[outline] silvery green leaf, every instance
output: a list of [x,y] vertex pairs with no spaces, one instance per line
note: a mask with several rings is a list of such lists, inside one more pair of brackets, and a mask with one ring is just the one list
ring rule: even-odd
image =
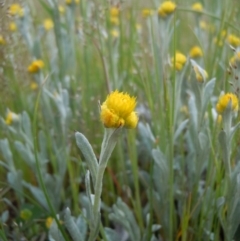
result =
[[32,131],[31,126],[31,122],[29,117],[27,113],[27,112],[24,111],[22,115],[22,125],[24,132],[27,136],[30,143],[33,143]]
[[152,227],[152,232],[154,232],[158,231],[161,227],[161,225],[155,224],[153,224]]
[[206,151],[204,150],[208,149],[209,144],[207,136],[202,132],[200,132],[198,136],[200,145],[202,151]]
[[228,161],[230,149],[229,151],[229,144],[227,140],[227,136],[225,131],[222,130],[219,134],[218,138],[221,148],[223,154],[223,158],[225,162]]
[[112,241],[121,240],[121,238],[119,234],[119,233],[112,229],[107,227],[104,228],[106,237],[108,241]]
[[24,198],[23,199],[22,190],[22,172],[21,170],[17,170],[19,171],[9,172],[7,174],[7,179],[9,184],[11,185],[14,190],[16,190],[16,193],[19,197],[22,202]]
[[81,216],[80,214],[76,221],[76,225],[77,225],[79,230],[83,237],[83,241],[84,240],[86,239],[87,231],[88,226],[87,228],[86,210],[84,209],[83,208],[82,212]]
[[198,130],[198,112],[195,102],[196,101],[194,95],[190,93],[190,97],[188,103],[189,111],[190,115],[190,119],[193,125],[193,128],[196,130]]
[[118,197],[117,205],[116,203],[113,207],[113,213],[110,213],[109,216],[110,219],[118,223],[124,227],[129,234],[132,241],[139,240],[140,240],[140,230],[134,217],[132,212],[124,202],[119,198]]
[[230,140],[231,139],[232,139],[234,135],[239,128],[240,126],[240,122],[238,122],[235,126],[231,128]]
[[43,131],[41,130],[39,133],[38,137],[39,143],[40,152],[42,160],[44,158],[46,160],[48,155],[47,154],[47,146],[46,148],[47,141]]
[[33,168],[34,166],[35,159],[33,154],[31,150],[28,145],[24,146],[20,141],[15,141],[14,143],[15,147],[20,154],[24,161],[27,163],[29,167]]
[[3,211],[0,218],[0,223],[6,223],[9,217],[9,211],[7,210],[5,211]]
[[154,234],[153,234],[150,241],[159,241],[159,238],[158,240]]
[[65,225],[71,236],[74,241],[84,241],[84,235],[83,237],[81,232],[80,234],[80,232],[77,225],[76,224],[72,216],[71,215],[70,209],[68,208],[66,208],[64,214],[64,221]]
[[89,200],[89,208],[90,216],[90,220],[94,221],[93,218],[94,220],[93,213],[93,205],[94,201],[93,201],[91,196],[92,196],[91,186],[90,181],[90,174],[88,169],[85,176],[85,180],[86,190],[87,196]]
[[4,140],[0,140],[0,149],[3,156],[7,164],[9,170],[13,172],[16,171],[15,166],[13,160],[12,153],[10,149],[8,139],[2,139]]
[[28,188],[36,199],[43,207],[49,211],[49,207],[43,192],[40,188],[33,186],[30,184],[24,181],[23,180],[23,185]]
[[203,93],[203,107],[202,111],[205,112],[210,99],[212,96],[214,90],[216,79],[217,78],[214,78],[212,79],[208,82],[204,88]]
[[218,209],[224,205],[225,203],[225,197],[221,197],[217,199],[217,205]]
[[187,118],[186,120],[182,121],[178,127],[174,134],[174,143],[176,141],[179,136],[186,127],[189,121]]
[[91,175],[93,179],[94,186],[95,186],[97,170],[98,168],[98,163],[96,157],[90,144],[84,135],[78,132],[75,133],[76,142],[78,147],[81,151],[83,153],[84,157],[85,158],[89,168]]
[[65,241],[65,240],[61,232],[58,228],[58,226],[55,220],[53,220],[53,222],[49,230],[48,236],[49,240],[56,241]]

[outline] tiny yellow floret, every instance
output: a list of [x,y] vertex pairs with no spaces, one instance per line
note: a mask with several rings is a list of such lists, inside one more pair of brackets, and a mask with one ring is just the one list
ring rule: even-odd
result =
[[136,127],[138,122],[138,118],[137,114],[134,110],[136,106],[136,99],[135,97],[131,97],[126,93],[120,92],[116,90],[117,91],[115,91],[108,95],[106,100],[101,106],[101,120],[106,128],[120,128],[118,127],[134,128]]
[[50,228],[52,224],[54,219],[52,217],[48,217],[45,222],[45,227],[46,225],[47,229],[51,229]]
[[[175,66],[176,70],[180,71],[183,67],[185,64],[187,60],[186,56],[179,52],[176,52],[175,57]],[[171,60],[173,66],[174,63],[174,59],[173,56]]]
[[189,54],[191,58],[196,58],[204,56],[203,55],[202,49],[198,46],[195,46],[191,48],[190,53],[191,54]]
[[43,24],[46,31],[47,31],[51,30],[54,26],[54,24],[52,20],[53,19],[48,18],[44,20],[44,24]]
[[28,72],[31,73],[36,73],[40,71],[44,66],[44,62],[41,60],[36,60],[32,62],[28,67]]
[[201,3],[197,2],[192,5],[192,9],[196,11],[201,12],[203,11],[203,7]]
[[24,13],[24,9],[18,4],[14,4],[10,5],[10,6],[8,10],[8,13],[12,16],[14,16],[23,17]]
[[166,17],[174,12],[176,8],[176,4],[171,1],[166,1],[162,3],[158,9],[158,14],[162,17]]
[[228,94],[223,94],[225,95],[220,96],[218,102],[216,106],[216,111],[217,109],[218,114],[222,114],[226,109],[230,101],[231,101],[231,109],[233,112],[237,112],[239,107],[238,101],[239,102],[237,97],[236,95],[231,93],[226,93]]

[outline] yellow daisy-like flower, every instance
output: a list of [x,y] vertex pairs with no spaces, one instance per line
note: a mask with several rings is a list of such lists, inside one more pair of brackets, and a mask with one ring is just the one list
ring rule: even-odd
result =
[[196,11],[201,12],[203,11],[203,7],[201,3],[197,2],[192,5],[192,9]]
[[52,224],[54,219],[52,217],[48,217],[45,222],[45,227],[46,225],[47,229],[51,229],[50,228]]
[[36,73],[40,71],[40,68],[41,70],[44,66],[44,62],[41,60],[36,60],[32,62],[28,67],[28,72],[31,73]]
[[236,95],[231,93],[226,93],[228,94],[225,94],[219,97],[218,104],[217,102],[216,109],[219,114],[222,114],[224,112],[228,105],[231,100],[231,110],[235,112],[237,112],[239,107],[238,101],[239,102],[237,97]]
[[106,100],[101,106],[101,120],[106,128],[120,128],[118,127],[134,128],[136,127],[138,122],[138,118],[137,114],[134,110],[136,106],[136,98],[130,96],[126,93],[120,92],[116,90],[117,91],[115,91],[108,95]]
[[[175,57],[175,66],[176,70],[180,71],[183,67],[187,60],[186,56],[179,52],[176,52]],[[172,64],[174,64],[174,60],[173,56],[171,60]]]
[[51,30],[54,26],[54,24],[52,20],[53,19],[47,18],[49,19],[45,19],[44,22],[44,27],[46,31],[47,31]]
[[204,56],[203,55],[202,49],[198,46],[195,46],[191,48],[190,53],[191,54],[189,54],[191,58],[196,58]]
[[2,35],[0,35],[0,45],[5,45],[6,43],[6,42]]
[[153,15],[153,10],[148,8],[144,8],[142,11],[142,16],[145,18],[149,17],[149,16]]
[[24,14],[24,9],[18,4],[13,4],[9,7],[8,12],[11,16],[17,16],[22,17]]
[[171,1],[166,1],[162,3],[158,9],[158,13],[161,17],[165,17],[171,14],[175,11],[176,7],[176,4]]
[[15,31],[17,30],[17,26],[15,22],[10,22],[9,26],[9,30],[14,32]]
[[31,210],[27,209],[23,209],[22,211],[21,209],[20,215],[21,219],[25,220],[26,221],[30,219],[32,215],[32,214]]
[[240,38],[235,35],[231,34],[230,35],[229,34],[227,39],[229,43],[229,44],[235,47],[236,47],[240,46]]

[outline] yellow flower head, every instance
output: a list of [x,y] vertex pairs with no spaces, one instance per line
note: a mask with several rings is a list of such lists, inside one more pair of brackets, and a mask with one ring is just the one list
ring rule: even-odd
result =
[[115,25],[119,25],[119,18],[117,17],[110,17],[110,20],[111,24]]
[[36,82],[32,81],[30,84],[31,91],[32,90],[34,91],[38,89],[38,84]]
[[240,38],[232,34],[229,34],[227,39],[230,45],[232,45],[234,47],[240,46]]
[[[186,56],[179,52],[176,52],[175,57],[175,66],[176,70],[180,71],[183,67],[187,60]],[[173,56],[171,60],[172,64],[174,64],[174,60]]]
[[16,26],[15,22],[10,22],[9,26],[9,30],[14,32],[15,31],[17,30],[17,24]]
[[169,15],[174,12],[176,8],[176,4],[171,1],[166,1],[162,3],[158,9],[158,13],[161,17],[165,17]]
[[201,3],[197,2],[192,5],[192,9],[196,11],[201,12],[203,11],[203,7]]
[[203,69],[200,70],[198,66],[196,65],[194,66],[193,67],[195,72],[196,78],[199,82],[202,82],[208,78],[208,73]]
[[14,122],[19,120],[19,116],[15,113],[9,110],[8,111],[6,116],[5,123],[8,125],[10,125]]
[[16,16],[23,17],[24,13],[24,9],[18,4],[13,4],[9,7],[8,12],[11,16]]
[[52,224],[54,219],[52,217],[48,217],[45,222],[45,224],[48,230],[49,228],[50,230],[50,228]]
[[5,45],[6,43],[6,42],[2,35],[0,35],[0,45]]
[[153,10],[148,8],[144,8],[142,11],[142,16],[146,18],[152,15],[153,15]]
[[120,92],[116,90],[117,91],[115,91],[108,95],[106,100],[101,106],[101,120],[106,128],[117,128],[125,126],[127,128],[135,128],[138,122],[138,118],[137,114],[134,110],[136,106],[136,99],[135,97],[131,97],[126,93]]
[[231,93],[226,93],[228,94],[225,94],[219,97],[218,104],[217,102],[216,109],[219,114],[222,114],[224,112],[228,105],[231,100],[231,110],[235,112],[239,111],[238,110],[239,105],[238,103],[238,99],[236,95]]
[[112,37],[117,38],[119,37],[119,31],[118,31],[114,29],[112,30],[110,31],[112,32],[110,32],[112,36]]
[[20,215],[21,219],[25,220],[26,221],[30,219],[32,215],[32,214],[31,210],[27,209],[23,209],[22,211],[21,209]]
[[110,12],[110,16],[113,17],[119,17],[119,11],[120,13],[119,8],[115,7],[111,7]]
[[40,71],[40,68],[41,70],[44,66],[44,62],[41,60],[36,60],[32,62],[28,67],[28,72],[31,73],[36,73]]
[[190,57],[192,58],[196,58],[204,56],[203,55],[202,49],[198,46],[195,46],[191,48],[190,53]]
[[59,5],[58,8],[60,14],[64,14],[65,12],[65,8],[61,5]]
[[49,19],[45,19],[44,22],[44,27],[46,31],[50,30],[54,27],[54,23],[53,23],[52,19],[48,18]]

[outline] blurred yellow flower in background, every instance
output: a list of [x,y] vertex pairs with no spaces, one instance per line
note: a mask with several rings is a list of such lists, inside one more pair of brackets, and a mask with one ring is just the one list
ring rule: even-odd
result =
[[152,15],[153,15],[153,10],[149,8],[144,8],[142,11],[142,16],[146,18]]
[[161,17],[165,17],[169,15],[174,12],[176,8],[176,4],[171,1],[166,1],[162,3],[158,9],[158,13]]
[[50,228],[52,224],[54,219],[52,217],[48,217],[45,222],[45,227],[46,225],[47,229],[51,229]]
[[14,32],[15,31],[17,30],[17,26],[15,22],[10,22],[9,25],[9,30]]
[[77,5],[78,4],[80,3],[80,0],[74,0],[76,1],[70,0],[65,0],[65,2],[67,5],[71,5],[74,1]]
[[216,109],[219,114],[222,114],[224,112],[228,105],[231,100],[231,110],[235,112],[237,112],[239,107],[238,101],[239,102],[237,97],[236,95],[231,93],[226,93],[228,94],[225,94],[219,97],[218,104],[217,102]]
[[0,37],[0,45],[5,45],[6,43],[6,42],[3,36],[1,34]]
[[112,36],[112,37],[116,38],[119,37],[119,31],[114,29],[112,30],[110,31],[112,32],[110,32]]
[[6,116],[5,123],[8,125],[10,125],[14,122],[19,120],[19,115],[18,115],[15,113],[9,110],[8,111]]
[[33,91],[38,89],[38,84],[36,82],[32,81],[31,80],[30,87],[32,91],[33,89]]
[[134,110],[136,106],[136,98],[130,96],[126,93],[120,92],[116,90],[117,91],[115,91],[108,95],[106,100],[101,106],[101,119],[103,123],[106,128],[116,128],[123,127],[123,126],[127,128],[135,128],[138,122],[138,118],[137,114]]
[[39,59],[40,60],[34,60],[28,67],[28,72],[31,73],[36,73],[40,71],[40,68],[41,70],[44,66],[44,62],[43,61]]
[[22,17],[24,14],[24,9],[18,4],[14,4],[10,5],[10,6],[8,10],[8,13],[12,16],[17,16]]
[[44,20],[44,26],[45,30],[49,31],[50,30],[54,27],[54,23],[53,23],[52,19],[48,18]]
[[191,58],[196,58],[204,56],[203,55],[202,49],[198,46],[195,46],[191,48],[190,53],[191,54],[189,54]]
[[229,35],[228,35],[227,39],[230,45],[232,45],[234,47],[240,46],[240,38],[235,35],[231,34]]
[[201,12],[203,11],[203,7],[201,3],[199,2],[197,2],[192,5],[192,9],[196,11]]
[[[180,71],[183,67],[187,60],[186,56],[179,52],[176,52],[175,57],[175,66],[176,70]],[[174,60],[173,56],[171,60],[172,64],[173,66],[174,64]]]
[[195,65],[193,68],[195,72],[196,78],[199,82],[202,82],[208,78],[208,73],[203,69],[202,68],[200,72],[200,69]]

